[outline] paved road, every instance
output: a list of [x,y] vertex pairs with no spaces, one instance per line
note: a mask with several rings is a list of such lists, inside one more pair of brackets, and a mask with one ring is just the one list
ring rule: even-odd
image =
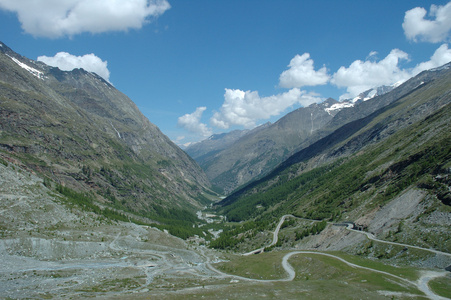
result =
[[377,239],[372,233],[352,229],[352,224],[351,224],[346,227],[347,230],[358,233],[366,235],[370,240],[387,244],[397,245],[405,247],[417,249],[426,251],[431,252],[437,254],[444,255],[450,257],[451,257],[451,253],[442,252],[434,249],[426,248],[405,244],[394,242]]
[[[264,281],[268,282],[285,281],[293,281],[296,275],[295,271],[288,261],[293,255],[302,254],[310,254],[327,256],[338,260],[352,267],[363,269],[382,274],[392,277],[407,283],[416,287],[423,292],[424,292],[427,297],[433,300],[446,300],[446,298],[436,295],[429,287],[428,282],[437,277],[446,276],[448,272],[432,272],[434,271],[423,272],[420,277],[416,282],[394,275],[390,273],[350,263],[342,258],[331,254],[313,251],[294,251],[287,254],[283,257],[282,264],[283,268],[288,274],[287,278],[275,280],[265,280],[251,279],[244,277],[231,275],[221,272],[209,264],[208,267],[222,276],[227,276],[249,281]],[[431,249],[399,243],[386,241],[378,239],[372,234],[367,232],[352,229],[353,224],[349,224],[346,229],[357,233],[364,234],[371,240],[378,242],[396,245],[418,249],[444,255],[451,257],[451,254]],[[281,218],[273,234],[273,240],[268,246],[257,249],[244,254],[245,256],[253,254],[258,254],[264,251],[265,248],[276,244],[278,240],[278,235],[281,227],[286,218],[289,217],[298,218],[292,215],[283,215]],[[318,221],[316,220],[308,220],[311,221]]]
[[254,254],[258,254],[264,252],[264,249],[268,247],[270,247],[274,245],[278,242],[278,235],[281,227],[283,223],[287,217],[295,217],[292,215],[286,215],[282,216],[273,234],[273,238],[272,242],[268,245],[264,247],[260,248],[254,250],[243,254],[245,256],[251,255]]
[[394,275],[390,273],[370,268],[358,265],[355,264],[347,261],[340,257],[331,254],[313,251],[294,251],[296,252],[291,252],[287,254],[283,257],[283,260],[282,264],[284,268],[288,273],[292,281],[295,277],[295,273],[290,264],[289,266],[288,260],[291,256],[299,254],[310,254],[326,256],[331,257],[340,261],[354,268],[358,268],[368,270],[370,271],[379,273],[396,278],[405,282],[412,285],[416,286],[417,285],[413,282],[404,278]]

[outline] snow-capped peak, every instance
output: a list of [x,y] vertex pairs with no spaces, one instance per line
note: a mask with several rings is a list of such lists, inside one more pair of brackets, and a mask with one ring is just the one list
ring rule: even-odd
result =
[[341,110],[345,108],[352,107],[357,103],[364,101],[367,101],[377,96],[379,96],[389,92],[403,83],[403,81],[399,81],[389,86],[380,86],[376,88],[373,88],[361,93],[357,96],[351,99],[347,99],[340,102],[332,105],[331,107],[325,108],[325,111],[330,114],[335,111]]

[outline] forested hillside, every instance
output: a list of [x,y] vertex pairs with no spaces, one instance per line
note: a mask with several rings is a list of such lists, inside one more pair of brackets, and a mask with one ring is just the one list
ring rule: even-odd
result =
[[[328,221],[363,220],[364,226],[370,226],[375,213],[380,210],[412,189],[419,190],[425,193],[413,219],[411,214],[395,222],[412,222],[412,229],[403,239],[415,239],[415,243],[423,244],[428,237],[423,236],[423,240],[416,240],[426,228],[415,226],[424,222],[433,214],[451,214],[451,196],[449,191],[451,163],[451,133],[449,126],[451,119],[451,72],[448,65],[443,68],[426,72],[418,77],[430,79],[388,105],[379,109],[367,117],[351,122],[291,157],[266,177],[250,184],[223,200],[218,208],[232,221],[270,222],[285,214],[292,214],[302,218]],[[451,250],[450,238],[443,243],[437,234],[432,245],[447,252]],[[449,237],[448,223],[434,225],[437,231]]]

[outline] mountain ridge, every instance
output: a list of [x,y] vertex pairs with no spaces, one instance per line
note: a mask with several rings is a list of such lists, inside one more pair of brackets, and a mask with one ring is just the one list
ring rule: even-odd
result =
[[[335,99],[328,99],[322,103],[296,109],[277,121],[271,124],[264,124],[254,129],[235,139],[225,147],[209,154],[205,154],[201,157],[196,156],[194,151],[190,147],[185,150],[188,154],[192,155],[205,171],[212,184],[223,190],[227,194],[252,179],[263,175],[267,173],[299,146],[300,141],[304,140],[315,132],[325,124],[333,117],[334,113],[329,113],[324,109],[337,102]],[[197,147],[201,147],[207,143],[200,142]]]
[[[449,120],[449,115],[451,92],[450,73],[449,64],[438,71],[426,71],[412,80],[413,83],[426,77],[432,78],[435,72],[435,78],[426,83],[421,84],[388,105],[380,108],[364,118],[352,121],[339,128],[329,135],[321,139],[295,154],[281,164],[268,175],[263,178],[252,183],[221,201],[219,204],[225,207],[232,205],[238,200],[254,193],[259,190],[258,186],[266,187],[262,190],[272,189],[268,186],[277,186],[279,179],[287,172],[291,174],[288,178],[293,178],[321,166],[333,165],[336,161],[340,166],[340,160],[354,156],[365,148],[371,149],[375,145],[383,142],[398,132],[407,130],[413,126],[421,126],[422,122],[431,122],[435,116],[439,116],[437,126],[433,122],[432,132],[423,134],[427,139],[420,144],[434,143],[434,134],[443,139],[447,134],[443,127]],[[414,161],[418,159],[413,153],[420,150],[411,147],[402,151],[404,151],[408,161]],[[445,150],[445,163],[451,159]],[[392,170],[399,169],[395,165]],[[399,166],[405,164],[400,161]],[[424,153],[417,156],[423,157]],[[398,143],[403,143],[402,139]],[[368,180],[372,182],[373,178]]]
[[[308,129],[308,115],[303,115],[304,121],[303,126],[297,125],[291,127],[305,133],[297,136],[288,133],[281,127],[277,128],[277,124],[283,123],[294,113],[301,116],[300,112],[308,108],[300,108],[284,116],[265,130],[275,130],[275,134],[266,134],[263,129],[262,136],[256,139],[253,144],[247,140],[248,145],[245,149],[237,143],[208,157],[204,157],[200,160],[194,157],[205,171],[210,180],[213,184],[225,189],[225,194],[229,194],[235,189],[246,184],[251,181],[262,177],[269,173],[274,168],[295,153],[311,145],[330,134],[342,126],[346,124],[369,115],[375,111],[391,103],[402,96],[430,80],[428,72],[423,72],[401,84],[397,83],[391,86],[384,86],[368,90],[362,93],[357,97],[339,102],[330,98],[320,104],[312,105],[322,105],[324,110],[329,114],[321,125],[305,134]],[[243,160],[241,153],[258,152],[262,152],[256,159],[260,165],[267,163],[267,165],[256,169],[252,163],[244,164],[239,162]],[[265,140],[267,148],[261,151],[254,149],[259,149]],[[272,157],[274,163],[268,163]],[[285,149],[282,154],[279,149]],[[277,136],[281,136],[276,143]],[[186,149],[187,153],[190,154],[190,150]],[[229,160],[235,155],[235,159]],[[267,143],[273,141],[272,145]]]
[[63,71],[40,62],[35,62],[19,55],[2,43],[0,49],[0,101],[2,105],[0,116],[0,151],[4,158],[20,161],[29,168],[49,179],[54,185],[61,184],[76,190],[94,192],[99,201],[121,210],[129,211],[155,218],[160,210],[189,210],[193,212],[205,202],[204,192],[209,190],[210,183],[198,165],[144,116],[130,99],[98,75],[81,69],[70,71]]

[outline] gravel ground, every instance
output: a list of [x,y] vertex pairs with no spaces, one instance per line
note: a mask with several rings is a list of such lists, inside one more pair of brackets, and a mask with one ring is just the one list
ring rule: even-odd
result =
[[167,288],[171,279],[190,277],[194,286],[202,280],[218,275],[207,267],[206,263],[217,261],[222,254],[196,245],[191,245],[182,240],[153,228],[127,223],[112,223],[93,214],[66,206],[49,190],[42,184],[42,180],[30,173],[15,166],[0,166],[0,298],[22,299],[27,298],[105,296],[117,296],[123,293],[144,292],[150,288]]

